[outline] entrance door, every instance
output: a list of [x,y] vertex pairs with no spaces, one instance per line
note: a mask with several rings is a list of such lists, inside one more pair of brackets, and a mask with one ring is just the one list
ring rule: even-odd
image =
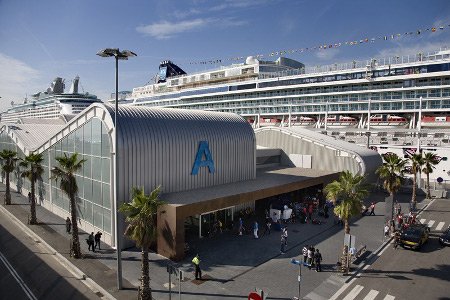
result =
[[199,237],[206,237],[211,235],[211,234],[215,235],[219,233],[224,230],[231,228],[233,220],[232,207],[223,209],[207,213],[200,215]]

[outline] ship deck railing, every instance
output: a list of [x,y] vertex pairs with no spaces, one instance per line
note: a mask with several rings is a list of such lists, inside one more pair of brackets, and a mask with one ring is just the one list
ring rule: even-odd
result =
[[329,65],[308,67],[300,69],[296,69],[277,72],[269,73],[261,73],[259,74],[265,78],[274,78],[299,75],[310,74],[312,75],[325,73],[361,69],[368,70],[374,70],[378,68],[393,67],[400,65],[431,61],[450,60],[450,53],[446,51],[442,52],[448,48],[443,48],[439,50],[426,53],[418,53],[414,55],[392,56],[379,59],[375,59],[360,61],[353,61],[349,63],[337,63]]

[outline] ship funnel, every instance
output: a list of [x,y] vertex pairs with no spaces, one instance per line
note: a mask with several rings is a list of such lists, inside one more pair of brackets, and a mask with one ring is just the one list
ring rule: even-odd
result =
[[74,80],[73,79],[72,83],[69,93],[74,94],[78,94],[78,88],[79,80],[79,76],[76,76]]
[[50,89],[51,91],[49,92],[56,94],[62,94],[64,91],[64,82],[62,78],[58,77],[57,76],[51,85]]

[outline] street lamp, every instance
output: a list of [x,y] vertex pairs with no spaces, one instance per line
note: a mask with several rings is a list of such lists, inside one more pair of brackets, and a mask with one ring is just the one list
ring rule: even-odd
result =
[[118,199],[117,200],[118,192],[118,127],[119,129],[118,119],[118,60],[126,60],[130,57],[137,56],[135,53],[129,50],[123,50],[121,51],[117,48],[107,48],[99,51],[96,55],[103,57],[115,57],[115,112],[114,116],[115,126],[115,142],[114,149],[115,147],[114,168],[114,197],[115,219],[115,238],[117,250],[117,286],[119,290],[122,289],[122,269],[121,252],[121,248],[119,236],[119,226]]

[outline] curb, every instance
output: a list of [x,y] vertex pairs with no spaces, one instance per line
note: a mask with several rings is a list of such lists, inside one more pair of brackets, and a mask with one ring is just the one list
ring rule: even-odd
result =
[[118,300],[114,297],[102,287],[89,277],[77,267],[68,260],[68,259],[58,252],[38,235],[23,223],[2,205],[0,205],[0,211],[4,213],[14,223],[20,227],[28,235],[36,241],[39,241],[39,243],[48,249],[50,253],[54,255],[55,259],[73,275],[74,275],[76,279],[80,280],[93,292],[97,294],[100,293],[104,295],[100,299]]

